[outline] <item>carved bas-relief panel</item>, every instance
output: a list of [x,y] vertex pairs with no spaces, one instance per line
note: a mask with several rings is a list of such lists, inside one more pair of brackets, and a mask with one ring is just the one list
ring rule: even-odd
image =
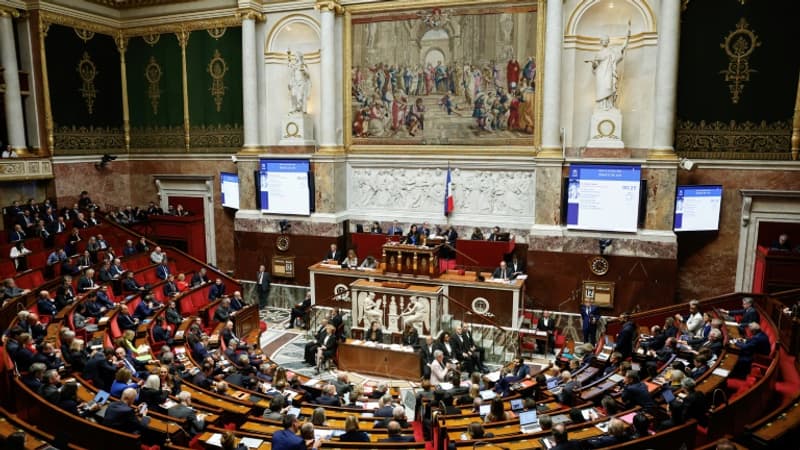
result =
[[407,289],[383,288],[373,283],[361,279],[351,284],[352,327],[369,329],[372,323],[377,323],[384,333],[401,333],[406,325],[410,325],[416,328],[419,335],[435,335],[439,330],[439,321],[443,314],[447,314],[447,305],[441,301],[442,290],[419,289],[415,286],[411,286]]
[[[447,173],[447,169],[437,168],[400,168],[350,167],[348,178],[348,208],[355,219],[362,214],[364,219],[385,216],[390,218],[407,217],[430,219],[444,217],[443,206]],[[523,226],[533,224],[534,208],[534,172],[509,170],[477,170],[456,168],[451,170],[452,191],[455,207],[451,218],[462,223],[504,223]]]

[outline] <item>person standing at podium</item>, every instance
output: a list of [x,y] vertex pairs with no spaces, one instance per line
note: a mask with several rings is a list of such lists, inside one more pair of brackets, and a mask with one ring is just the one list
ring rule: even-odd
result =
[[586,298],[580,310],[582,321],[583,341],[590,343],[594,346],[596,343],[596,338],[597,324],[600,318],[599,308],[594,304],[590,298]]
[[491,233],[487,240],[490,241],[500,241],[500,228],[497,226],[493,227],[493,228]]
[[508,280],[512,278],[513,271],[510,269],[505,261],[501,261],[499,266],[493,273],[492,278],[497,279]]

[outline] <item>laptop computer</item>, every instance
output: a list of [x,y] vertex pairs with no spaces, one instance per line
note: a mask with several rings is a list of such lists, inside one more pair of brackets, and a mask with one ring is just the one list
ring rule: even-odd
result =
[[520,411],[524,408],[523,401],[522,399],[512,399],[510,402],[511,410],[514,412]]
[[547,390],[551,390],[557,387],[560,381],[558,377],[553,377],[547,380]]
[[489,404],[482,404],[479,409],[479,415],[482,417],[484,417],[489,414],[491,405]]
[[107,392],[100,389],[95,396],[89,403],[86,407],[92,407],[96,404],[101,406],[105,404],[108,400],[111,395]]
[[519,415],[520,425],[520,429],[522,433],[531,433],[539,430],[540,428],[537,412],[536,410],[531,410],[529,411],[521,412]]

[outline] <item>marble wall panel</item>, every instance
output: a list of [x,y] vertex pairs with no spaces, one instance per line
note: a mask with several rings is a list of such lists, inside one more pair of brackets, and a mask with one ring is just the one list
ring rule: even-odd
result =
[[535,223],[545,225],[556,225],[560,223],[561,207],[562,168],[560,164],[556,165],[541,166],[537,168],[535,197],[536,205],[536,212]]
[[110,163],[106,167],[97,169],[94,162],[62,163],[55,163],[53,167],[55,179],[55,193],[57,202],[62,207],[76,202],[81,191],[86,190],[94,202],[100,205],[105,209],[116,206],[123,207],[131,202],[131,190],[129,172],[130,166],[128,161],[115,161]]
[[[619,256],[633,256],[647,258],[677,259],[678,249],[677,242],[672,238],[666,236],[657,240],[642,236],[630,237],[612,236],[610,234],[604,238],[613,237],[611,246],[607,248],[607,253]],[[599,253],[598,237],[579,236],[563,236],[559,235],[547,236],[536,235],[529,238],[529,250],[537,251],[575,253],[595,255]]]
[[679,249],[678,259],[680,268],[678,292],[680,299],[701,298],[722,294],[734,291],[740,235],[743,231],[741,224],[742,199],[739,189],[800,190],[800,170],[760,170],[754,167],[730,168],[704,168],[702,166],[690,172],[682,171],[678,172],[678,184],[719,184],[723,186],[723,196],[719,232],[692,232],[680,233],[678,237]]
[[257,160],[239,160],[237,167],[240,182],[239,186],[240,192],[240,209],[256,209],[256,195],[257,195],[255,183],[254,174],[259,168],[259,164]]
[[673,226],[674,206],[676,187],[676,176],[677,168],[664,169],[648,168],[643,171],[643,178],[647,180],[647,208],[645,222],[645,228],[651,230],[671,230]]

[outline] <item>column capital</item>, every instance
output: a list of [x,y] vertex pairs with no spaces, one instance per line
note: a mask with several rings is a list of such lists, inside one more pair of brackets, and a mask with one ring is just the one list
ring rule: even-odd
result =
[[127,51],[129,38],[119,31],[114,35],[114,40],[119,53],[123,54]]
[[16,9],[8,6],[2,5],[0,5],[0,17],[7,17],[16,18],[20,17],[20,12]]
[[242,21],[247,20],[253,20],[257,22],[263,22],[265,19],[265,15],[262,13],[251,8],[244,8],[236,11],[235,15],[237,19]]
[[335,14],[341,14],[344,12],[344,8],[340,5],[338,0],[317,0],[314,6],[314,8],[319,10],[323,12],[329,11]]

